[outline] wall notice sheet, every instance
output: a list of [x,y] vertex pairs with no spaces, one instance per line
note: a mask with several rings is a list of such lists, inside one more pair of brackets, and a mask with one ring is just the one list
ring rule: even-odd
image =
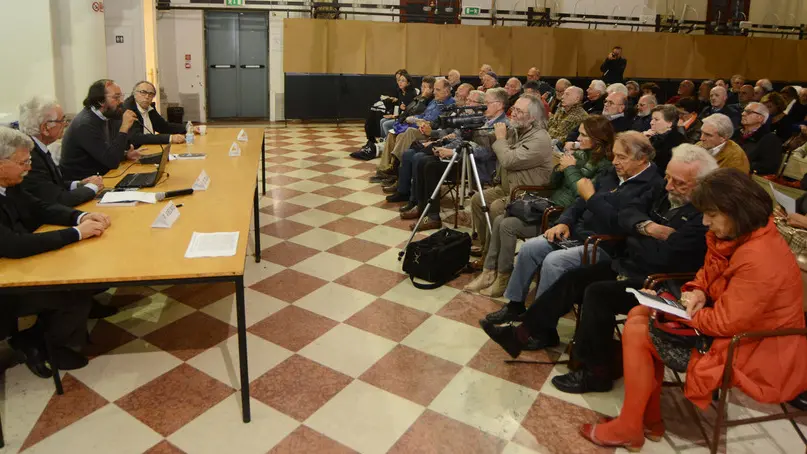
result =
[[223,257],[234,256],[236,252],[239,236],[239,232],[224,232],[206,233],[194,232],[185,255],[186,258],[217,257]]

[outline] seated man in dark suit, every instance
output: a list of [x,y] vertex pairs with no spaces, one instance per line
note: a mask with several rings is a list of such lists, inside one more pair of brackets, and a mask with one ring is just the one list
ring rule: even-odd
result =
[[185,143],[186,125],[167,122],[156,110],[152,101],[157,93],[154,85],[147,81],[141,81],[135,85],[132,95],[123,102],[123,109],[132,111],[137,115],[137,121],[132,127],[129,133],[129,141],[135,148],[147,144],[178,144]]
[[705,118],[713,114],[720,113],[729,117],[734,125],[735,129],[739,129],[741,112],[733,105],[727,104],[727,90],[723,87],[717,86],[712,88],[709,95],[710,105],[702,110],[699,118]]
[[[33,147],[33,141],[21,132],[6,128],[0,128],[0,258],[22,258],[58,249],[73,243],[100,235],[110,226],[110,220],[106,215],[98,213],[86,213],[60,205],[44,202],[30,195],[20,185],[31,166],[30,151]],[[60,369],[69,370],[81,368],[87,364],[87,358],[79,352],[86,340],[86,324],[91,305],[91,292],[77,292],[55,291],[23,293],[3,296],[0,312],[2,334],[7,335],[9,326],[22,316],[37,314],[37,322],[32,328],[13,335],[10,341],[11,347],[22,355],[31,371],[40,377],[49,377],[52,373],[45,364],[46,357],[44,345],[46,340],[51,348],[50,361]],[[68,228],[40,233],[32,233],[43,224],[62,225]]]
[[[615,134],[629,130],[633,124],[633,120],[626,117],[625,113],[627,98],[626,94],[619,92],[613,92],[607,96],[604,104],[604,108],[602,115],[609,119],[614,130]],[[573,150],[578,148],[577,139],[579,135],[579,130],[575,129],[569,133],[565,147],[568,150]]]
[[781,164],[783,148],[782,143],[778,136],[772,132],[769,121],[769,112],[765,105],[755,102],[747,104],[742,113],[742,128],[736,132],[737,142],[745,152],[750,163],[751,171],[760,175],[769,175],[774,174],[778,171]]
[[79,180],[95,175],[102,175],[113,169],[117,168],[123,160],[138,160],[141,154],[129,144],[128,134],[138,116],[134,112],[122,110],[123,96],[120,87],[112,80],[102,79],[91,84],[83,103],[84,107],[72,121],[65,134],[62,144],[60,167],[65,178],[72,180]]
[[31,169],[23,180],[22,187],[31,194],[44,201],[69,206],[77,206],[94,198],[97,192],[104,188],[103,179],[99,176],[92,176],[80,181],[65,181],[58,167],[54,161],[47,147],[49,145],[62,137],[66,122],[62,107],[54,101],[35,97],[20,106],[20,130],[31,137],[34,143],[34,147],[31,151]]

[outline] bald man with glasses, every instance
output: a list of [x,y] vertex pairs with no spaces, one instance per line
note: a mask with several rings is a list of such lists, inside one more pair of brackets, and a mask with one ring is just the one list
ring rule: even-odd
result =
[[[156,88],[149,81],[141,81],[136,84],[131,95],[123,102],[123,108],[134,112],[137,117],[137,121],[133,126],[130,132],[130,142],[136,147],[147,144],[179,144],[184,143],[186,130],[185,125],[176,123],[170,123],[163,118],[155,108],[154,98],[157,94]],[[198,133],[197,128],[193,132]]]
[[737,138],[736,142],[743,148],[749,160],[752,172],[762,175],[775,174],[780,168],[782,156],[782,143],[778,136],[772,132],[768,121],[770,114],[765,105],[757,102],[751,102],[743,109],[741,117],[741,129],[736,133]]

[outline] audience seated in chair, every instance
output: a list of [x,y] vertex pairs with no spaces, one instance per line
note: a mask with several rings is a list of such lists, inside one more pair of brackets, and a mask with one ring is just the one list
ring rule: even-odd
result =
[[[793,255],[771,220],[772,201],[764,189],[746,175],[733,169],[721,169],[707,176],[693,193],[692,204],[704,214],[704,224],[709,227],[705,263],[695,278],[683,286],[680,300],[692,320],[676,319],[681,323],[712,339],[711,344],[703,350],[678,346],[658,334],[649,308],[642,306],[635,308],[629,313],[622,338],[624,368],[625,398],[620,415],[611,421],[585,425],[580,429],[581,435],[597,445],[640,450],[648,434],[658,441],[664,434],[661,395],[665,365],[678,372],[686,372],[685,397],[704,410],[712,403],[713,392],[721,386],[729,344],[733,336],[752,330],[773,330],[805,327],[801,273]],[[786,403],[807,389],[807,337],[799,335],[767,338],[747,338],[735,352],[731,384],[759,403]]]
[[[555,91],[554,96],[552,100],[549,104],[550,113],[553,115],[556,113],[561,106],[561,100],[566,89],[572,86],[571,82],[568,79],[562,78],[556,82],[555,87]],[[581,96],[581,104],[582,102],[582,94]]]
[[740,105],[740,108],[745,108],[749,103],[754,101],[754,86],[746,84],[741,87],[739,91],[736,95],[738,102],[734,104]]
[[734,127],[731,119],[725,115],[721,114],[713,114],[703,119],[700,141],[697,145],[707,150],[717,161],[720,168],[734,168],[745,174],[750,173],[750,164],[747,156],[744,150],[730,138],[734,135]]
[[650,127],[650,122],[652,118],[651,113],[652,109],[656,107],[657,101],[653,95],[642,95],[636,104],[636,114],[631,125],[630,129],[639,132],[647,131]]
[[651,128],[643,133],[650,138],[650,140],[656,152],[654,161],[661,175],[666,174],[666,166],[672,156],[672,150],[679,145],[686,142],[686,138],[678,129],[678,110],[672,105],[666,104],[653,108],[652,113]]
[[754,102],[747,105],[742,114],[742,128],[736,134],[738,138],[738,143],[743,149],[748,157],[752,172],[762,175],[776,174],[780,167],[782,156],[782,141],[771,130],[768,122],[769,116],[768,109],[761,103]]
[[718,113],[726,115],[732,120],[735,130],[739,128],[741,112],[733,105],[727,104],[727,100],[726,89],[722,87],[714,87],[710,92],[710,106],[702,110],[700,116],[704,118],[710,115]]
[[[140,81],[133,88],[132,95],[123,101],[123,109],[132,111],[137,116],[137,120],[130,130],[129,141],[136,148],[148,144],[180,144],[185,143],[186,125],[179,123],[169,123],[156,111],[153,100],[157,93],[156,88],[150,81]],[[199,134],[198,127],[194,127],[193,133]]]
[[[740,94],[743,92],[742,88],[746,83],[744,76],[738,74],[734,74],[730,79],[730,86],[726,87],[727,91],[727,103],[732,105],[741,103]],[[753,86],[751,91],[753,92]]]
[[600,114],[603,112],[605,100],[607,95],[607,88],[605,83],[601,80],[593,80],[586,91],[586,100],[582,105],[587,114]]
[[693,98],[685,98],[678,101],[675,106],[678,111],[679,115],[678,129],[686,138],[689,143],[697,143],[700,139],[703,122],[699,115],[700,110],[699,102]]
[[[613,154],[614,132],[610,122],[603,116],[596,115],[587,117],[580,126],[580,149],[572,153],[564,154],[553,172],[551,180],[552,193],[549,199],[553,206],[566,208],[578,198],[577,183],[582,178],[591,179],[595,184],[600,174],[610,167]],[[518,239],[530,239],[540,234],[540,225],[526,223],[517,217],[503,214],[493,220],[493,228],[487,253],[482,266],[483,272],[463,289],[467,291],[479,291],[483,296],[500,297],[504,292],[514,266],[515,248]]]
[[20,106],[20,130],[32,138],[34,145],[31,151],[31,168],[23,180],[22,188],[43,201],[73,207],[93,199],[98,191],[104,188],[102,176],[92,176],[80,181],[65,181],[47,146],[61,138],[67,122],[61,106],[54,101],[35,97]]
[[560,142],[564,142],[569,134],[578,128],[580,124],[588,115],[582,106],[584,93],[582,89],[574,86],[570,86],[563,91],[559,107],[549,120],[548,125],[548,132],[551,138]]
[[405,69],[400,69],[395,73],[395,77],[397,86],[395,91],[385,95],[371,107],[365,122],[364,128],[367,142],[361,149],[351,155],[352,157],[365,160],[369,160],[377,157],[376,146],[376,141],[386,136],[382,134],[383,123],[393,124],[397,115],[394,115],[395,107],[399,107],[399,114],[406,111],[407,107],[415,98],[417,94],[415,88],[412,84],[411,77]]
[[508,101],[506,110],[509,118],[510,110],[514,104],[519,98],[523,94],[522,85],[518,78],[512,77],[507,82],[504,87],[504,88],[508,95]]
[[710,95],[711,90],[715,85],[715,81],[711,80],[704,80],[699,86],[698,94],[697,99],[699,103],[699,107],[698,112],[700,112],[704,109],[711,106]]
[[683,80],[679,85],[676,95],[668,99],[665,104],[669,104],[674,105],[680,100],[684,98],[694,98],[696,93],[695,92],[695,85],[692,81],[688,80]]
[[487,247],[488,227],[482,207],[482,195],[488,208],[491,223],[498,216],[503,214],[512,188],[519,186],[544,186],[549,184],[552,171],[552,142],[546,130],[547,122],[541,98],[524,94],[514,106],[509,128],[501,123],[494,125],[495,133],[489,140],[493,141],[491,148],[497,157],[497,168],[493,186],[471,197],[471,211],[474,225],[478,233],[479,246],[483,248]]
[[[653,162],[655,152],[649,140],[639,132],[629,131],[616,135],[613,153],[613,166],[598,177],[596,185],[584,177],[577,182],[578,197],[572,205],[563,212],[556,225],[539,237],[528,240],[520,249],[515,266],[504,295],[509,301],[505,307],[490,316],[499,323],[513,319],[525,311],[525,302],[533,276],[540,270],[540,277],[536,294],[537,299],[568,270],[580,267],[583,263],[583,242],[592,234],[622,234],[626,233],[619,224],[618,214],[642,194],[663,182]],[[597,252],[597,261],[610,261],[611,249],[605,250],[601,248]],[[563,239],[572,239],[580,242],[579,246],[564,248],[556,245]],[[558,343],[550,338],[549,343]]]
[[771,131],[779,138],[782,143],[786,142],[794,133],[793,123],[785,112],[787,105],[784,98],[780,93],[772,92],[763,96],[761,103],[769,110],[769,120]]
[[[620,91],[616,91],[607,95],[602,115],[610,120],[614,133],[619,133],[629,130],[632,124],[632,120],[627,118],[625,115],[626,102],[627,96]],[[577,145],[578,130],[573,130],[568,134],[564,148],[566,151],[576,149]]]

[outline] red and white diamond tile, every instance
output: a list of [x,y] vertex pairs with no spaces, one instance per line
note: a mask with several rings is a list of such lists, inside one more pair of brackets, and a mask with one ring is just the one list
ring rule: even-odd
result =
[[[109,290],[103,300],[125,307],[115,316],[91,324],[90,365],[64,375],[66,395],[56,396],[50,381],[36,378],[21,364],[5,371],[2,417],[7,452],[46,453],[440,453],[500,453],[509,454],[614,452],[593,446],[576,434],[578,424],[618,413],[624,392],[620,381],[612,392],[577,396],[557,392],[548,379],[567,370],[562,366],[503,363],[509,357],[479,329],[476,320],[502,303],[460,291],[466,279],[429,291],[415,289],[401,271],[398,253],[410,232],[376,186],[366,180],[376,164],[353,160],[347,155],[366,142],[361,124],[270,125],[266,131],[268,192],[260,201],[261,262],[245,261],[246,312],[252,423],[241,423],[234,293],[228,286],[183,286]],[[787,421],[729,430],[728,452],[802,452],[804,448]],[[660,443],[646,442],[643,452],[705,453],[696,428],[681,409],[679,392],[664,390],[664,411],[669,415],[668,434]],[[733,415],[758,416],[766,410],[737,401],[730,406]],[[529,352],[529,359],[557,360],[561,351]],[[560,333],[567,342],[574,324],[563,318]]]

